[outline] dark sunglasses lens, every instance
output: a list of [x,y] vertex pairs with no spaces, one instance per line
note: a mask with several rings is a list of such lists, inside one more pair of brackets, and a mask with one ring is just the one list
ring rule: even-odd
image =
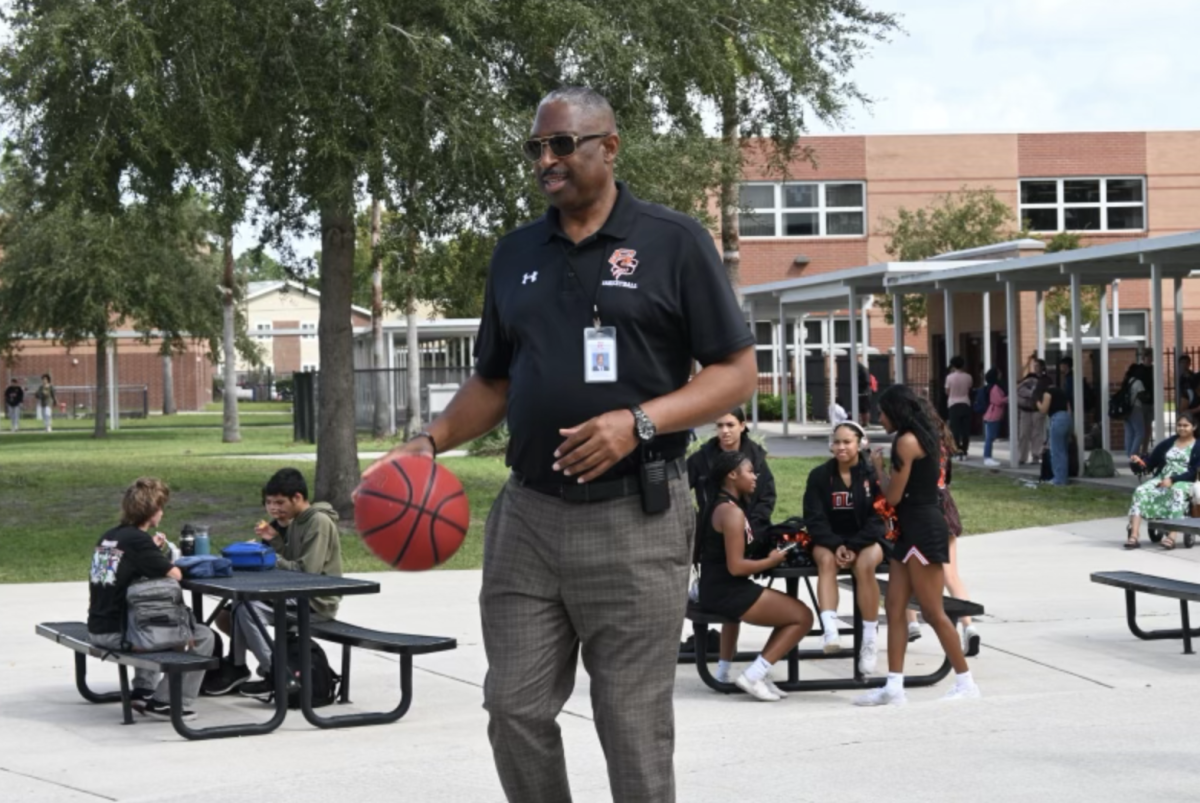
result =
[[573,137],[565,135],[559,135],[550,138],[548,141],[551,151],[556,157],[565,157],[570,155],[575,152],[576,148],[575,141]]
[[532,161],[536,161],[540,159],[542,151],[542,143],[540,140],[530,139],[523,142],[523,151],[526,158]]

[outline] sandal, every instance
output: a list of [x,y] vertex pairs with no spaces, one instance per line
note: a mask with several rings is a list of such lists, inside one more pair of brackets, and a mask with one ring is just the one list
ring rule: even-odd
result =
[[1124,545],[1125,550],[1130,550],[1140,548],[1140,543],[1136,534],[1134,534],[1131,524],[1127,524],[1127,540]]
[[1171,534],[1165,534],[1160,543],[1163,549],[1169,551],[1174,549],[1177,547]]

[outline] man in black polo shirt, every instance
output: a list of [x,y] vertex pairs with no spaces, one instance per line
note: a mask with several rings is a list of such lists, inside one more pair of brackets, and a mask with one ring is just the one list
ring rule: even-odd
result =
[[[484,690],[490,735],[500,779],[510,802],[533,803],[571,800],[557,717],[572,691],[580,648],[589,675],[597,730],[605,752],[614,801],[674,801],[672,698],[679,631],[684,612],[694,519],[683,463],[689,429],[709,422],[751,396],[756,378],[753,342],[709,233],[686,215],[638,200],[612,176],[620,141],[608,101],[589,89],[569,88],[553,92],[541,102],[525,152],[552,207],[544,216],[504,236],[493,254],[477,348],[476,372],[430,429],[398,451],[432,456],[484,434],[507,418],[511,438],[507,458],[513,474],[495,503],[486,527],[481,610],[489,668]],[[706,367],[689,381],[693,359]]]

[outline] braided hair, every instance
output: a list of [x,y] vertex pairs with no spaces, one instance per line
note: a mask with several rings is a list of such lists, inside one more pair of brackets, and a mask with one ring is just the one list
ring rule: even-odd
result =
[[[879,407],[893,425],[898,436],[908,433],[912,433],[927,456],[938,459],[941,449],[942,439],[940,428],[937,423],[940,419],[935,413],[932,419],[922,404],[922,400],[906,385],[893,384],[884,391],[879,400]],[[892,449],[892,467],[898,471],[902,466],[897,448]]]
[[750,459],[739,450],[729,452],[721,451],[713,458],[708,479],[709,484],[708,493],[708,498],[715,501],[716,496],[722,491],[725,479],[740,467],[742,463]]

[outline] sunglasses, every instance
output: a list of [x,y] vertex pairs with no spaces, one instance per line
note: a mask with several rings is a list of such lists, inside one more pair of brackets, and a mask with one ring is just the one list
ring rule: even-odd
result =
[[545,137],[528,139],[523,144],[523,153],[528,160],[536,162],[541,158],[544,147],[548,145],[552,154],[558,158],[563,158],[571,155],[576,151],[580,143],[609,136],[609,132],[586,135],[561,134]]

